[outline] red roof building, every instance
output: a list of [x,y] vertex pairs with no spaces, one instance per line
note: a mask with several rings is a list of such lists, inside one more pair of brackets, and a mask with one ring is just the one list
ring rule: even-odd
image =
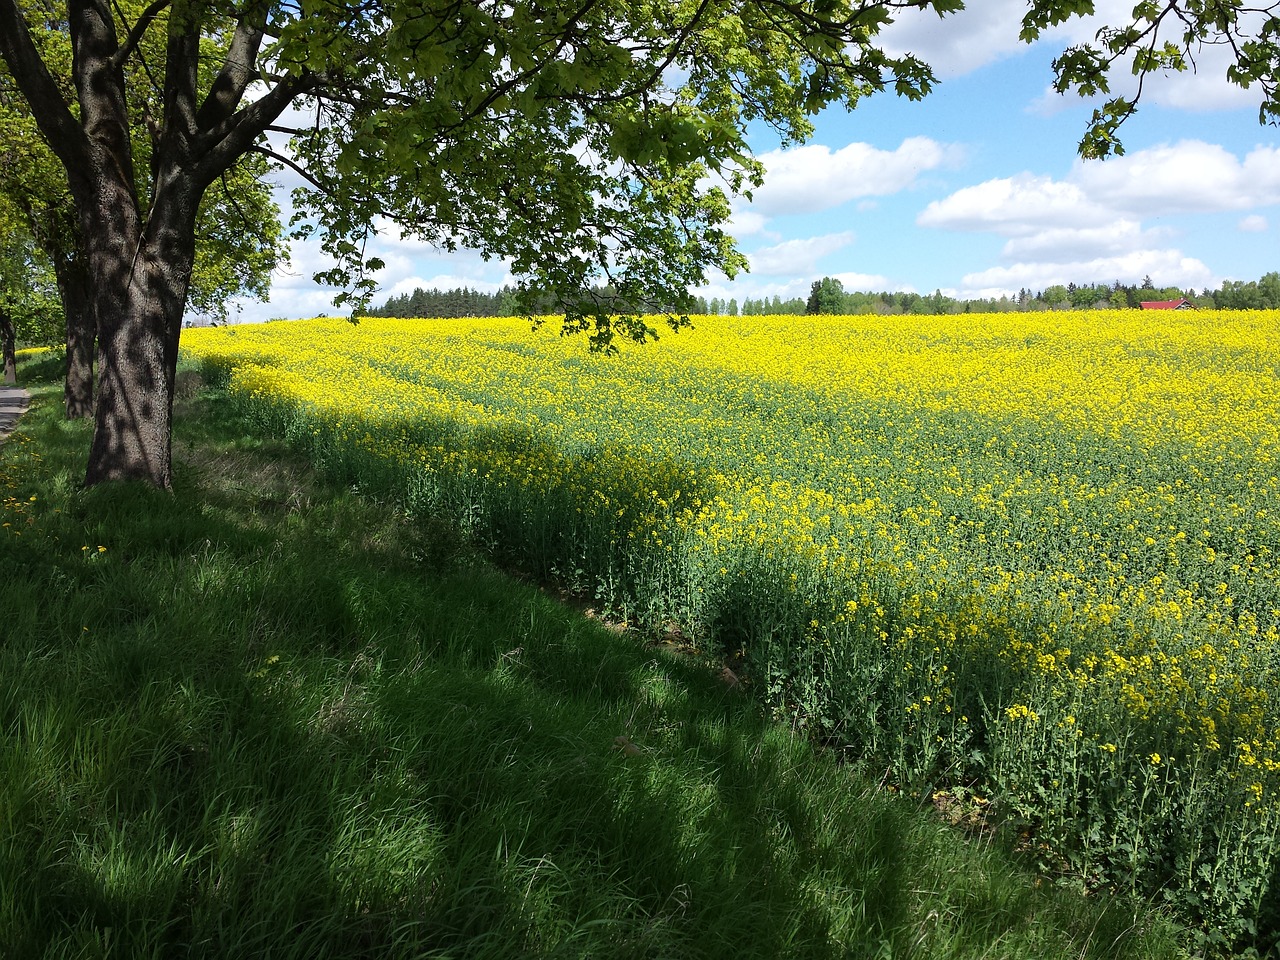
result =
[[1141,302],[1141,308],[1145,310],[1164,310],[1187,309],[1195,309],[1195,305],[1185,298],[1177,298],[1179,299],[1164,301],[1145,301]]

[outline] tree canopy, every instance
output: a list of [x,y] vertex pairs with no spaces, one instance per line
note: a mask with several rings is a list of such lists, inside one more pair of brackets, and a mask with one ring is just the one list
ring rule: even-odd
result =
[[838,314],[843,312],[845,301],[845,291],[840,280],[829,277],[825,277],[812,284],[805,311],[808,314]]
[[48,346],[60,343],[63,333],[56,286],[50,265],[30,236],[13,226],[9,230],[0,224],[0,309],[12,319],[16,338],[28,345]]
[[[872,41],[900,2],[798,4],[783,2],[640,3],[612,1],[561,5],[386,3],[342,29],[317,29],[302,9],[284,8],[276,57],[308,78],[344,71],[342,96],[326,85],[306,92],[306,123],[284,126],[306,184],[295,199],[340,265],[323,278],[357,294],[371,288],[362,254],[374,211],[389,216],[410,236],[449,249],[462,245],[508,261],[523,287],[564,303],[570,319],[590,317],[603,343],[611,332],[607,309],[587,292],[606,284],[619,299],[642,308],[685,304],[686,290],[701,283],[709,266],[733,275],[746,264],[722,229],[729,212],[726,193],[749,189],[763,173],[747,146],[747,123],[764,120],[788,143],[809,136],[809,115],[832,103],[852,104],[887,85],[911,97],[927,92],[932,76],[915,58],[889,58]],[[631,323],[626,332],[642,336],[648,331]],[[960,4],[934,3],[942,11]]]

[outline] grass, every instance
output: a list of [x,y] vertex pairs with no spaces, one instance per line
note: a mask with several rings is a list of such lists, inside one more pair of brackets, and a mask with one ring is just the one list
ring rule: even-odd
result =
[[222,396],[185,374],[179,385],[173,495],[127,485],[81,491],[88,426],[61,421],[58,385],[34,384],[32,408],[0,457],[0,744],[0,957],[307,957],[1161,958],[1179,956],[1175,932],[1157,916],[1116,898],[1086,896],[1034,879],[998,839],[965,840],[929,810],[877,788],[762,713],[704,663],[620,635],[487,566],[446,525],[418,520],[325,479],[278,442],[245,433]]

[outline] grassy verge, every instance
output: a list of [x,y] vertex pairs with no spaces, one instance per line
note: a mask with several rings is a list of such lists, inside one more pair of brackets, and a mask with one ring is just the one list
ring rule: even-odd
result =
[[245,434],[220,396],[187,378],[180,387],[174,496],[126,486],[80,491],[87,426],[60,421],[59,387],[35,385],[32,410],[0,453],[0,824],[0,957],[45,957],[1176,957],[1171,930],[1118,900],[1088,899],[1031,879],[995,841],[964,842],[932,814],[870,786],[760,713],[705,666],[623,638],[494,571],[469,553],[447,527],[408,522],[394,509],[327,482],[277,442]]

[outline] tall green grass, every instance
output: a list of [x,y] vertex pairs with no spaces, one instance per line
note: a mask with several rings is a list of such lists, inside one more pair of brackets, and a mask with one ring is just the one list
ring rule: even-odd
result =
[[1032,879],[997,838],[964,839],[933,814],[861,780],[721,682],[709,664],[644,646],[489,568],[445,525],[417,519],[321,477],[280,443],[246,433],[222,397],[186,375],[179,386],[174,494],[126,485],[80,490],[88,427],[60,420],[57,386],[37,386],[31,411],[0,454],[0,655],[0,957],[420,958],[425,957],[1177,957],[1176,934],[1155,915],[1121,899],[1087,898]]

